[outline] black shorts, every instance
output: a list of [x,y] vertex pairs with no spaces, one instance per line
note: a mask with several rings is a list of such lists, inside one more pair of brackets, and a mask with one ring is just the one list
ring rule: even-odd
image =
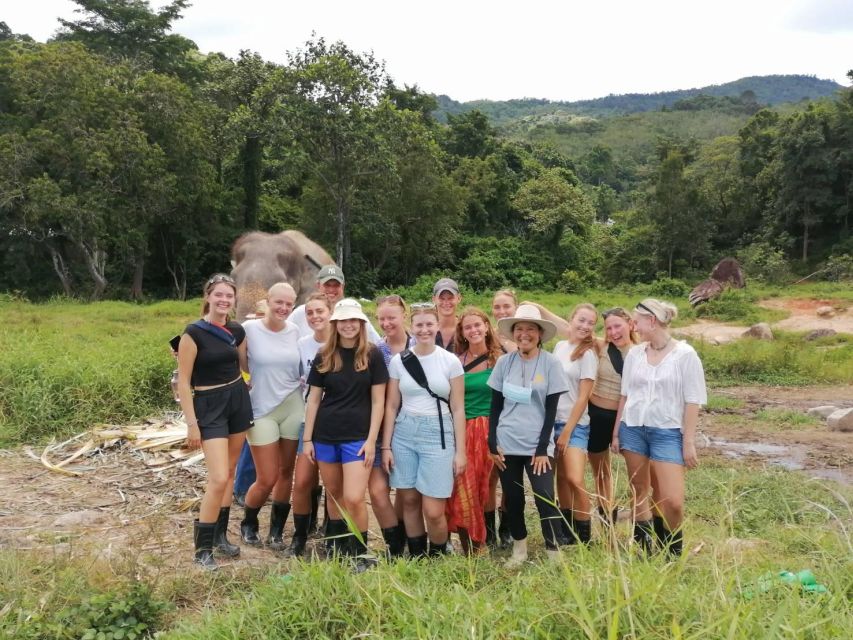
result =
[[611,444],[617,411],[599,407],[590,402],[588,405],[588,413],[590,421],[590,434],[588,448],[588,453],[601,453],[607,450]]
[[193,401],[196,417],[200,430],[202,440],[227,437],[231,435],[244,432],[253,426],[253,413],[248,389],[241,376],[237,381],[215,389],[201,390],[193,390]]

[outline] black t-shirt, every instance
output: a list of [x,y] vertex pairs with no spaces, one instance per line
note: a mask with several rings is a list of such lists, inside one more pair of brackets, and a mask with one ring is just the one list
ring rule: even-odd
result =
[[223,340],[207,331],[193,324],[187,325],[185,331],[193,340],[197,347],[197,353],[191,377],[191,386],[207,386],[227,383],[236,379],[240,374],[238,352],[237,347],[245,340],[245,331],[239,323],[232,321],[228,321],[225,326],[235,338],[235,347],[230,346]]
[[366,439],[369,434],[372,402],[371,393],[373,385],[387,384],[388,380],[388,372],[382,355],[378,348],[371,345],[368,358],[368,369],[356,373],[354,365],[355,349],[341,348],[342,368],[337,372],[319,373],[316,367],[319,363],[319,356],[315,359],[307,380],[310,386],[322,388],[324,392],[317,414],[313,435],[313,439],[320,442],[331,443],[349,442]]

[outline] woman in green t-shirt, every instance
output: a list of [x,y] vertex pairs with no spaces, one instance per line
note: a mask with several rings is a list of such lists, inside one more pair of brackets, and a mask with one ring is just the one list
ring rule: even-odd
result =
[[500,343],[486,314],[477,308],[469,307],[463,311],[458,321],[455,341],[459,358],[465,372],[466,449],[468,457],[468,466],[463,474],[456,476],[452,495],[447,503],[446,511],[449,531],[458,533],[463,549],[466,553],[486,551],[486,526],[484,512],[489,496],[489,480],[493,466],[488,447],[489,417],[491,398],[491,390],[487,382],[495,363],[502,353]]

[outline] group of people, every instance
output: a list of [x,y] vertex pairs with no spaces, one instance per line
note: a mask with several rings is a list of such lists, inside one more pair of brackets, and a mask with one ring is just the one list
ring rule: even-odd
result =
[[[565,320],[535,302],[519,302],[511,290],[494,294],[491,316],[476,307],[460,308],[462,297],[457,283],[446,277],[435,283],[432,301],[408,305],[398,294],[381,297],[375,305],[381,337],[357,300],[344,297],[345,277],[339,268],[331,264],[318,271],[317,291],[295,309],[296,291],[286,282],[270,287],[263,315],[240,324],[230,319],[236,303],[236,285],[228,275],[216,274],[205,284],[202,318],[187,326],[178,346],[178,395],[187,424],[189,447],[202,446],[208,471],[207,486],[194,527],[195,561],[206,569],[217,568],[215,555],[237,556],[241,549],[227,538],[235,470],[246,440],[257,475],[246,491],[240,531],[243,544],[261,545],[259,512],[270,499],[270,522],[265,544],[284,550],[284,526],[292,510],[294,526],[289,552],[301,556],[317,517],[318,474],[326,493],[325,543],[328,554],[351,558],[358,572],[376,563],[368,548],[367,494],[389,558],[437,556],[450,552],[450,533],[457,533],[463,553],[482,554],[495,545],[511,546],[510,568],[527,560],[524,474],[531,486],[548,556],[556,557],[561,546],[591,542],[594,495],[600,522],[612,527],[617,517],[610,467],[610,451],[624,455],[632,492],[633,538],[644,551],[681,555],[685,470],[696,465],[695,434],[700,406],[707,401],[702,364],[692,347],[671,337],[668,328],[677,313],[675,305],[649,297],[629,312],[619,307],[602,312],[604,337],[595,336],[600,313],[589,303],[578,304]],[[593,469],[594,489],[584,486],[587,460]],[[549,353],[544,347],[557,335],[560,339]]]

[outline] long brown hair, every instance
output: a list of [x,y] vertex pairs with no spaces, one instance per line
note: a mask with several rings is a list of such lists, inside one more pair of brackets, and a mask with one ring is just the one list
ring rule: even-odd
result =
[[[592,349],[597,358],[600,354],[600,349],[598,341],[595,336],[594,327],[588,337],[581,341],[575,348],[570,357],[571,361],[575,361],[581,358],[587,351]],[[574,307],[568,319],[570,321],[582,310],[586,310],[590,311],[594,314],[596,323],[598,318],[598,312],[595,306],[590,303],[580,303]]]
[[232,288],[235,295],[235,304],[229,316],[230,317],[235,313],[237,290],[235,281],[228,274],[219,273],[214,274],[207,280],[203,290],[203,301],[201,313],[201,317],[203,317],[210,311],[210,304],[206,299],[208,295],[216,285],[223,283]]
[[[319,351],[319,363],[316,369],[321,373],[338,372],[342,371],[343,363],[339,343],[340,338],[337,329],[337,320],[330,320],[331,332],[328,340]],[[354,364],[355,372],[367,371],[370,351],[375,348],[368,340],[366,326],[366,322],[361,321],[361,327],[356,339]]]
[[487,315],[481,309],[471,306],[464,309],[460,315],[456,328],[456,336],[455,341],[457,354],[461,354],[468,350],[469,344],[463,333],[462,328],[463,320],[468,316],[476,316],[482,320],[486,328],[486,332],[485,343],[487,348],[488,360],[488,368],[493,368],[497,360],[502,354],[501,344]]

